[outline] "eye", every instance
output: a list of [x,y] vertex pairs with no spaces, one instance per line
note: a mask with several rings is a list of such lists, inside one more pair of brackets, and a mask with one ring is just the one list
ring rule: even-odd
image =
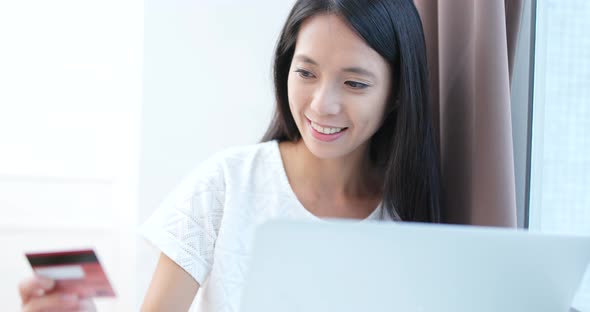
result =
[[364,89],[370,86],[368,85],[360,82],[352,81],[346,81],[345,84],[347,84],[349,86],[354,89]]
[[298,73],[299,76],[304,79],[308,79],[315,78],[315,76],[310,72],[302,69],[298,69],[294,71],[297,73]]

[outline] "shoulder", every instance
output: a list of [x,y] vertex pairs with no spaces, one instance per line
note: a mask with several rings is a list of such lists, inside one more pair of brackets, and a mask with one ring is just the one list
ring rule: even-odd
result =
[[261,143],[229,148],[214,154],[208,161],[220,165],[228,165],[249,163],[268,160],[273,158],[278,151],[278,145],[277,141],[270,141]]
[[278,147],[278,143],[275,141],[269,141],[267,142],[230,148],[217,153],[212,156],[205,162],[205,166],[211,167],[215,167],[226,175],[231,175],[250,174],[261,167],[280,160],[280,153]]
[[182,182],[178,191],[186,193],[188,192],[211,191],[223,191],[227,189],[229,184],[237,186],[250,183],[259,177],[268,175],[270,171],[276,171],[275,168],[283,168],[280,165],[281,159],[277,141],[269,141],[267,142],[229,148],[215,153],[192,169]]

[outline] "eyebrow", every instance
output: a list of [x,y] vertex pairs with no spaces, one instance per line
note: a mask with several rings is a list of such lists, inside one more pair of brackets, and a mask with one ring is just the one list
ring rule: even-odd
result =
[[[353,73],[368,76],[373,78],[376,79],[376,75],[374,74],[370,71],[366,69],[359,67],[347,67],[342,69],[343,72]],[[316,66],[320,65],[315,61],[308,56],[301,54],[297,54],[294,58],[298,59],[306,63],[308,63]]]

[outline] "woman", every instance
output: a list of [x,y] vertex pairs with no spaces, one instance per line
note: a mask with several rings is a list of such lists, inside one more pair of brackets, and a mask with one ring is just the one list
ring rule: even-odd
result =
[[[199,296],[194,305],[195,311],[237,311],[240,300],[244,270],[254,229],[259,224],[273,218],[286,218],[319,220],[330,217],[374,220],[440,222],[440,193],[438,163],[428,97],[426,51],[420,18],[411,0],[299,0],[295,4],[281,33],[274,59],[274,80],[277,104],[275,114],[262,143],[233,149],[217,154],[201,165],[181,184],[142,227],[143,235],[162,252],[142,309],[146,311],[187,311],[199,290]],[[24,311],[36,311],[41,301],[56,297],[46,288],[47,295],[30,295],[40,288],[38,279],[24,281],[22,292]]]

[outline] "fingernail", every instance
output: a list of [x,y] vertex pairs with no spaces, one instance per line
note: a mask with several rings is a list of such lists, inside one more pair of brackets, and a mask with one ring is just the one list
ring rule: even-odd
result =
[[79,298],[75,295],[69,294],[65,294],[67,295],[62,295],[62,299],[65,301],[70,302],[76,302],[78,299]]
[[35,291],[35,295],[38,296],[43,296],[45,294],[45,290],[43,289],[38,289]]
[[54,280],[42,280],[41,282],[41,286],[46,289],[50,289],[53,288],[55,283]]
[[79,306],[82,311],[92,311],[94,310],[94,306],[92,302],[88,300],[83,300],[81,301]]

